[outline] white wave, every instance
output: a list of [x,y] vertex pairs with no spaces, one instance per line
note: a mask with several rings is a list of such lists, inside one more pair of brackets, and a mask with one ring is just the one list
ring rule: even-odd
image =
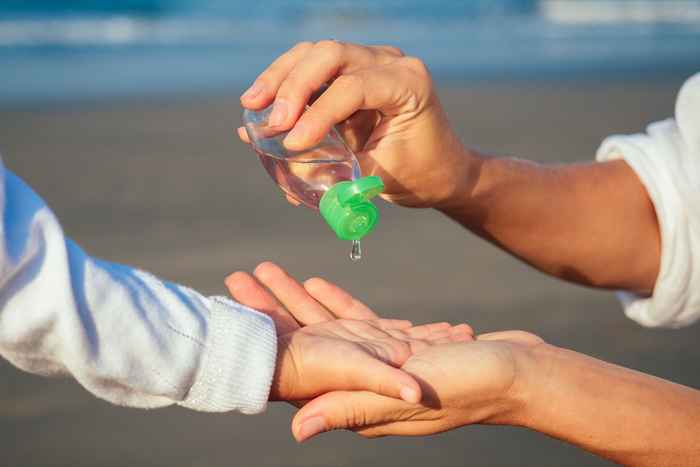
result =
[[570,24],[629,23],[673,23],[700,24],[700,1],[696,0],[540,0],[538,4],[539,10],[543,17],[552,22]]
[[220,41],[230,41],[241,36],[241,26],[236,22],[212,19],[198,20],[159,19],[155,20],[118,16],[105,18],[43,19],[35,19],[0,21],[0,46],[23,46],[56,45],[70,46],[93,45],[123,45],[144,43],[153,44],[173,44],[208,43]]
[[[0,19],[0,47],[22,47],[63,46],[67,47],[153,45],[177,46],[202,45],[229,45],[279,48],[301,39],[317,39],[327,37],[339,37],[351,41],[403,43],[413,48],[422,46],[426,41],[434,44],[441,43],[447,48],[465,38],[498,44],[511,37],[526,37],[532,40],[552,38],[586,40],[597,37],[594,29],[566,27],[570,25],[619,23],[630,24],[629,28],[618,28],[620,37],[637,37],[641,34],[655,34],[655,28],[636,27],[640,23],[671,21],[684,26],[678,29],[695,40],[700,30],[700,0],[616,0],[540,0],[540,14],[549,22],[535,15],[524,18],[508,17],[476,21],[470,17],[457,17],[441,22],[438,29],[434,23],[412,18],[398,18],[370,17],[361,19],[320,15],[311,15],[291,20],[286,18],[184,17],[166,17],[152,18],[125,16]],[[694,9],[681,7],[695,4]]]

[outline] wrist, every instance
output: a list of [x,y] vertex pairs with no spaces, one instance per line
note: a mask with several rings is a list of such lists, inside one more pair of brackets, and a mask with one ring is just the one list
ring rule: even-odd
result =
[[523,348],[518,356],[517,373],[510,396],[513,409],[508,416],[507,424],[517,426],[532,428],[537,420],[542,416],[541,409],[543,400],[546,405],[547,393],[552,382],[553,368],[558,356],[562,349],[546,343],[536,345]]
[[556,357],[556,353],[561,349],[543,342],[535,345],[514,344],[511,350],[515,369],[512,383],[503,397],[502,409],[485,422],[490,424],[531,427],[534,419],[539,416],[537,408],[549,383],[552,365]]
[[478,181],[482,165],[484,161],[484,157],[476,151],[466,148],[458,142],[455,142],[451,158],[453,162],[450,164],[446,164],[450,172],[448,176],[452,179],[452,183],[446,185],[450,188],[438,198],[438,200],[432,207],[448,215],[451,213],[462,212],[468,208]]
[[297,367],[293,349],[292,343],[292,334],[287,334],[278,338],[278,348],[276,365],[269,396],[269,401],[283,401],[291,399],[296,382],[297,376]]

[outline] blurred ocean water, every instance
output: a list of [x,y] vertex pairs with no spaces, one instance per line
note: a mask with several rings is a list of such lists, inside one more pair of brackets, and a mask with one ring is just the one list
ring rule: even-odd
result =
[[173,94],[205,94],[237,89],[251,80],[273,58],[298,41],[328,38],[372,44],[389,43],[425,60],[438,79],[463,81],[501,80],[602,79],[646,79],[691,73],[700,69],[700,0],[474,0],[466,1],[332,0],[270,1],[246,2],[235,0],[1,0],[0,5],[0,103],[59,102],[86,99]]

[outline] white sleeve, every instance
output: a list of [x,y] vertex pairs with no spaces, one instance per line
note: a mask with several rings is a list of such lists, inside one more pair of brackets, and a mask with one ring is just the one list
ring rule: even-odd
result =
[[207,298],[190,289],[160,280],[145,272],[90,257],[64,235],[56,217],[40,198],[19,178],[4,168],[0,159],[0,344],[0,354],[19,368],[38,374],[69,374],[96,396],[120,405],[151,408],[177,404],[200,411],[237,411],[255,414],[265,409],[276,360],[276,337],[273,324],[269,317],[222,297]]
[[645,326],[654,327],[683,327],[700,319],[700,73],[686,82],[678,97],[675,118],[650,125],[645,134],[625,136],[613,136],[604,141],[597,155],[599,161],[622,158],[632,167],[647,190],[655,208],[659,223],[661,238],[661,258],[660,271],[651,297],[644,297],[628,292],[619,292],[627,316]]

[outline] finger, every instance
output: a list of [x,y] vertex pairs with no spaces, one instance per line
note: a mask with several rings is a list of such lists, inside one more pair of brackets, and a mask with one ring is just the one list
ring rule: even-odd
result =
[[412,348],[410,342],[400,339],[394,339],[384,334],[383,338],[374,340],[369,342],[356,342],[356,344],[363,347],[369,355],[379,361],[397,368],[402,367],[413,355]]
[[225,278],[225,284],[231,295],[235,300],[244,305],[262,312],[271,317],[275,323],[278,335],[283,335],[299,328],[299,325],[292,315],[274,298],[274,296],[249,274],[245,272],[236,272]]
[[452,343],[454,342],[453,338],[448,334],[446,335],[440,336],[436,336],[429,339],[428,340],[429,344],[433,346],[438,345],[442,345]]
[[474,339],[474,331],[472,327],[467,324],[463,323],[458,325],[451,328],[450,331],[453,338],[458,341],[468,341]]
[[424,436],[446,431],[451,428],[446,426],[442,423],[438,423],[434,420],[411,420],[409,421],[404,421],[381,423],[368,426],[365,428],[353,429],[354,432],[366,438],[377,438],[387,436]]
[[411,329],[413,325],[411,321],[407,320],[391,319],[376,319],[371,321],[374,325],[383,330],[406,330]]
[[426,342],[430,345],[439,345],[453,342],[453,339],[449,330],[440,331],[434,332],[422,340],[422,341]]
[[397,330],[386,330],[385,332],[395,339],[405,342],[409,346],[410,354],[412,355],[424,350],[435,343],[425,340],[421,339],[410,338],[405,332]]
[[304,289],[328,310],[338,318],[362,320],[379,318],[371,309],[358,300],[354,299],[350,294],[338,286],[320,278],[312,278],[304,282]]
[[410,341],[411,339],[404,331],[395,329],[386,329],[382,331],[386,334],[387,334],[393,338],[406,342]]
[[421,388],[417,381],[410,375],[402,370],[394,367],[377,359],[368,356],[366,362],[361,365],[355,366],[352,370],[348,372],[349,381],[347,381],[348,387],[354,390],[368,390],[381,395],[403,400],[410,403],[418,403],[421,399]]
[[291,204],[295,206],[297,206],[301,205],[301,202],[291,195],[287,194],[285,194],[287,201]]
[[402,417],[413,406],[404,402],[365,391],[351,392],[337,391],[324,394],[312,400],[297,412],[292,421],[292,431],[295,438],[298,442],[303,442],[322,432],[339,429],[356,429],[377,424],[391,422]]
[[239,137],[244,143],[249,144],[250,144],[250,139],[245,129],[246,128],[242,126],[237,128],[237,133]]
[[420,339],[424,339],[428,338],[432,334],[438,332],[447,330],[451,327],[450,323],[444,322],[434,323],[416,326],[406,330],[407,333],[410,337]]
[[452,334],[451,333],[450,338],[452,342],[470,342],[475,340],[473,336],[469,334]]
[[404,55],[403,51],[399,48],[394,46],[388,45],[376,45],[371,47],[374,49],[379,50],[380,50],[396,58],[403,57]]
[[298,62],[314,45],[310,42],[301,42],[288,51],[281,55],[258,76],[251,87],[243,93],[240,100],[242,105],[246,108],[255,110],[260,109],[268,105],[272,101],[278,90],[281,83]]
[[366,47],[329,40],[317,43],[299,60],[280,85],[276,95],[274,107],[269,119],[269,125],[284,131],[292,127],[303,112],[313,93],[337,76],[343,73],[357,69],[371,66],[376,64],[376,52]]
[[[340,75],[298,120],[283,142],[289,150],[300,150],[318,143],[330,130],[334,125],[345,120],[359,110],[378,110],[385,114],[408,113],[424,107],[426,99],[430,96],[430,81],[428,72],[416,59],[402,58],[394,63],[382,66],[363,69],[350,73]],[[416,79],[422,68],[425,75]]]
[[365,320],[336,320],[332,334],[346,340],[350,340],[358,343],[370,345],[371,342],[383,342],[387,337],[387,331],[384,330],[377,324],[378,320],[369,321]]
[[[410,326],[410,322],[399,320],[337,320],[333,335],[356,343],[366,348],[374,356],[396,367],[400,367],[412,354],[408,345],[410,340],[402,330]],[[398,338],[392,339],[393,335]]]
[[290,276],[281,268],[275,264],[270,262],[263,262],[255,270],[254,274],[275,296],[297,321],[303,325],[308,325],[333,320],[334,316],[329,312],[310,295],[303,286]]

